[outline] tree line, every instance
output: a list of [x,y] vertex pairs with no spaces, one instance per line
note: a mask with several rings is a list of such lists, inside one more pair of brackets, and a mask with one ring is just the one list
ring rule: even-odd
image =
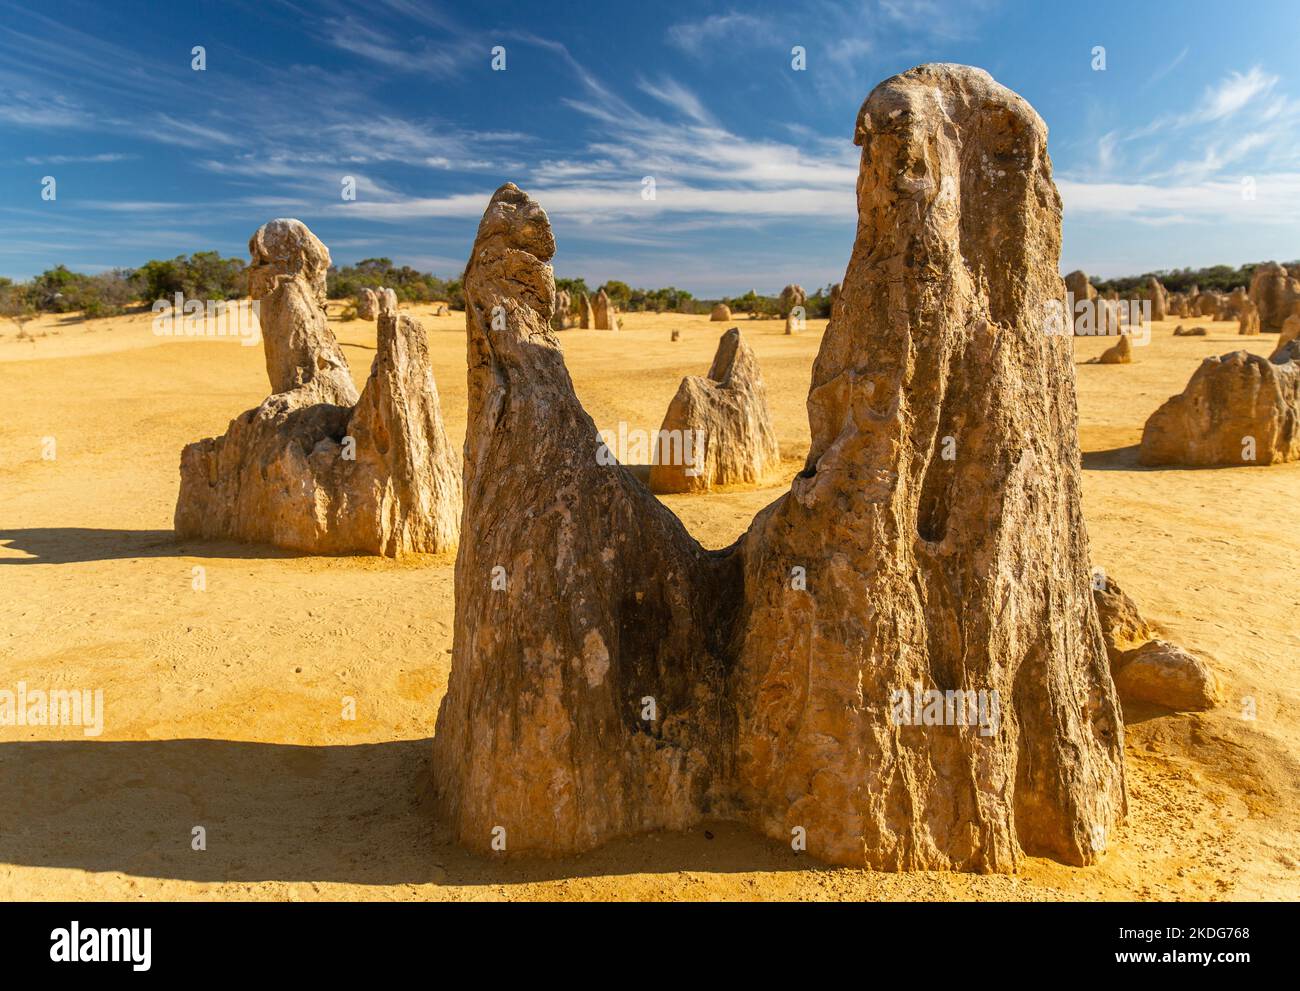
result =
[[[94,274],[75,272],[61,264],[21,283],[0,276],[0,315],[21,322],[43,313],[80,313],[87,319],[119,315],[134,306],[149,306],[158,299],[173,301],[179,293],[185,300],[221,300],[245,298],[248,291],[247,265],[241,258],[221,256],[217,251],[203,251],[166,260],[151,260],[134,269],[118,268]],[[366,288],[390,287],[404,303],[447,302],[452,309],[464,309],[463,285],[460,279],[443,279],[380,256],[344,266],[331,266],[327,276],[327,294],[330,299],[354,299]],[[620,280],[610,280],[592,289],[584,278],[556,278],[556,288],[568,290],[576,301],[581,293],[593,298],[602,288],[622,312],[708,313],[720,301],[736,312],[768,317],[779,316],[779,295],[761,295],[752,289],[741,296],[706,299],[672,286],[657,289],[635,288]],[[816,318],[830,315],[830,286],[825,286],[807,298],[807,317]]]

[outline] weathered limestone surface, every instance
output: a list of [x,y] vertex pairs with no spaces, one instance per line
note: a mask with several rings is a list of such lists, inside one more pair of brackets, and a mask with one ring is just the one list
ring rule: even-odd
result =
[[328,251],[300,221],[274,220],[260,229],[251,240],[250,290],[258,300],[267,368],[273,392],[261,405],[233,420],[224,435],[190,444],[183,450],[175,527],[180,536],[235,539],[315,553],[365,553],[395,556],[410,552],[438,552],[455,548],[459,531],[460,481],[458,461],[446,438],[422,328],[413,318],[398,314],[392,290],[378,293],[377,351],[365,389],[358,398],[345,359],[327,323],[324,310],[324,275],[329,263]]
[[732,320],[732,315],[728,306],[723,303],[717,303],[713,308],[709,319],[713,322],[726,322]]
[[[485,215],[465,277],[470,376],[464,533],[457,561],[454,661],[433,744],[436,791],[446,819],[461,842],[488,851],[499,826],[508,852],[570,853],[640,829],[683,826],[706,815],[742,818],[785,843],[802,826],[810,854],[831,862],[890,869],[1011,870],[1026,851],[1081,865],[1095,861],[1126,808],[1119,709],[1089,583],[1087,534],[1082,519],[1071,340],[1041,330],[1059,296],[1060,203],[1052,179],[1044,124],[1026,103],[978,69],[932,64],[885,81],[869,97],[860,114],[859,232],[832,323],[815,363],[808,404],[813,444],[805,470],[730,549],[706,553],[626,469],[598,464],[596,429],[577,401],[551,331],[553,237],[543,211],[512,185],[499,189]],[[910,726],[896,693],[911,690],[987,693],[990,720]]]
[[378,298],[374,290],[364,287],[356,299],[356,309],[358,317],[365,320],[372,321],[377,320]]
[[[555,298],[550,261],[556,246],[545,212],[512,183],[496,191],[481,222],[465,276],[469,364],[469,406],[466,438],[464,535],[458,552],[452,668],[434,739],[435,790],[447,821],[461,844],[490,852],[495,826],[505,830],[506,852],[552,854],[586,850],[612,837],[655,828],[686,828],[714,804],[733,728],[723,701],[726,646],[739,588],[734,557],[706,552],[626,468],[598,463],[598,430],[576,397],[550,322]],[[653,699],[655,719],[644,719],[645,699]]]
[[[1025,850],[1080,864],[1097,859],[1096,838],[1124,815],[1122,726],[1089,588],[1087,535],[1079,504],[1080,471],[1070,339],[1042,333],[1043,316],[1059,297],[1060,201],[1053,184],[1044,124],[1028,104],[978,69],[931,64],[877,86],[860,113],[856,140],[862,147],[858,234],[835,315],[815,364],[809,402],[813,447],[792,492],[758,515],[745,539],[746,634],[734,677],[740,710],[738,770],[742,803],[768,835],[787,838],[795,825],[806,827],[810,852],[830,861],[893,869],[1009,870]],[[890,693],[914,686],[999,692],[1004,723],[987,738],[971,727],[903,727],[890,720]],[[791,587],[795,567],[807,569],[807,591]],[[956,458],[942,457],[948,436],[954,439]]]
[[1162,284],[1156,278],[1150,277],[1148,285],[1148,297],[1151,303],[1151,320],[1158,321],[1166,319],[1168,312],[1168,295]]
[[704,492],[718,485],[763,482],[780,463],[780,454],[756,357],[737,327],[723,333],[707,377],[689,376],[684,378],[668,409],[660,431],[661,438],[650,473],[650,488],[656,492]]
[[1159,407],[1145,423],[1139,454],[1140,464],[1152,466],[1175,465],[1203,467],[1266,465],[1300,459],[1300,342],[1293,341],[1267,359],[1243,350],[1206,358],[1191,378],[1185,390]]

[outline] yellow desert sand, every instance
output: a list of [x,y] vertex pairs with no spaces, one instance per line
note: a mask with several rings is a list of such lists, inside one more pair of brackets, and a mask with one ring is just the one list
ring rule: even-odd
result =
[[[449,672],[453,607],[452,557],[311,557],[237,543],[178,542],[172,530],[181,447],[198,437],[215,436],[267,393],[263,351],[234,341],[155,338],[149,312],[85,322],[58,315],[0,328],[0,446],[5,485],[0,532],[0,687],[103,690],[103,734],[90,738],[83,727],[0,727],[0,897],[7,899],[1025,899],[1296,899],[1300,893],[1300,629],[1295,622],[1300,533],[1285,521],[1300,486],[1300,464],[1196,470],[1139,468],[1136,448],[1147,416],[1185,385],[1202,358],[1241,348],[1268,356],[1278,336],[1238,337],[1236,322],[1205,322],[1207,337],[1172,337],[1177,320],[1158,321],[1131,365],[1086,365],[1114,341],[1075,338],[1085,510],[1094,563],[1120,582],[1161,635],[1206,657],[1221,679],[1228,702],[1204,714],[1125,707],[1129,814],[1098,866],[1077,869],[1030,857],[1015,875],[896,874],[827,867],[732,822],[620,840],[579,858],[496,862],[467,854],[443,835],[429,808],[430,740]],[[661,498],[708,548],[729,545],[760,509],[787,489],[810,444],[805,399],[825,320],[789,337],[781,320],[622,313],[623,331],[567,330],[559,336],[579,397],[600,428],[656,430],[682,378],[709,366],[722,330],[739,325],[759,359],[783,464],[769,485]],[[463,441],[467,406],[464,315],[419,306],[451,442]],[[373,322],[338,322],[339,302],[330,313],[360,389],[376,345]],[[195,827],[202,827],[206,850],[193,850]]]

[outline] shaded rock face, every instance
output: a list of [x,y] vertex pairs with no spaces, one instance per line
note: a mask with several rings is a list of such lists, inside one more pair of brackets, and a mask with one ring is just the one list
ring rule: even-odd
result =
[[1198,296],[1196,302],[1195,315],[1206,316],[1213,318],[1217,315],[1221,302],[1219,296],[1213,293],[1206,293]]
[[780,465],[780,454],[756,357],[736,327],[723,334],[707,377],[689,376],[683,380],[666,413],[649,478],[652,492],[704,492],[718,485],[762,482]]
[[1300,344],[1292,342],[1269,359],[1242,350],[1204,359],[1181,394],[1170,398],[1150,416],[1144,428],[1138,459],[1142,465],[1223,466],[1266,465],[1300,459]]
[[460,481],[458,462],[445,435],[423,329],[414,319],[397,313],[392,290],[377,293],[378,323],[376,355],[364,390],[358,398],[344,358],[323,314],[323,280],[318,286],[310,258],[329,254],[303,224],[280,220],[260,228],[251,243],[250,287],[260,295],[262,332],[273,395],[232,421],[225,435],[188,445],[182,452],[180,487],[174,525],[181,537],[236,539],[315,553],[365,553],[395,556],[410,552],[438,552],[455,548],[459,529]]
[[1258,307],[1261,330],[1267,333],[1279,332],[1283,323],[1300,299],[1300,280],[1290,275],[1286,268],[1273,261],[1257,268],[1252,278],[1249,293],[1250,299]]
[[1208,333],[1206,328],[1199,326],[1188,329],[1185,329],[1180,325],[1174,329],[1173,336],[1207,336]]
[[595,321],[594,314],[589,296],[584,292],[581,297],[580,314],[579,313],[580,325],[580,329],[593,329]]
[[620,327],[620,322],[616,305],[610,300],[603,288],[598,292],[594,308],[594,329],[617,331]]
[[835,283],[831,285],[830,292],[830,299],[832,310],[838,300],[841,289],[841,283]]
[[556,247],[545,212],[511,183],[496,191],[481,222],[464,279],[469,359],[469,404],[465,451],[464,537],[458,551],[452,667],[434,738],[435,792],[458,842],[487,853],[498,835],[509,853],[557,854],[586,850],[612,837],[656,828],[685,828],[714,806],[732,729],[723,704],[724,652],[739,590],[734,559],[705,551],[627,469],[598,463],[599,438],[594,423],[578,402],[550,323],[555,298],[550,260]]
[[356,309],[358,317],[365,320],[373,321],[377,319],[378,307],[378,298],[373,289],[363,288],[356,299]]
[[[598,467],[596,429],[577,401],[550,328],[553,238],[540,207],[509,185],[488,206],[465,277],[470,375],[464,532],[457,561],[454,661],[434,740],[435,792],[456,837],[474,848],[519,853],[572,853],[639,829],[684,826],[706,815],[740,818],[786,843],[802,827],[810,854],[830,862],[889,869],[1011,870],[1025,851],[1080,864],[1095,862],[1125,808],[1121,721],[1090,587],[1080,498],[1071,341],[1043,331],[1046,316],[1059,299],[1060,206],[1046,150],[1046,129],[1031,107],[979,70],[940,65],[915,69],[877,86],[860,114],[859,232],[835,314],[815,364],[808,404],[813,442],[806,469],[733,547],[709,554],[620,466]],[[938,726],[918,712],[926,692],[940,692]]]
[[795,307],[805,307],[807,298],[805,290],[797,284],[792,284],[785,286],[779,297],[780,313],[782,317],[788,317]]
[[1222,700],[1222,693],[1216,676],[1206,662],[1177,646],[1156,638],[1131,598],[1107,577],[1093,593],[1117,691],[1122,701],[1151,703],[1182,711],[1197,711],[1212,708]]
[[713,322],[723,322],[730,321],[732,317],[731,311],[727,305],[722,303],[718,303],[713,308],[709,319]]

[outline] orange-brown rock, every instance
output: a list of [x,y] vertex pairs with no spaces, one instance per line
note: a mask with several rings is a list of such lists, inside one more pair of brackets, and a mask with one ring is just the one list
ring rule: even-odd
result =
[[370,321],[377,320],[378,298],[374,290],[367,288],[363,288],[356,298],[356,311],[359,318]]
[[1259,314],[1257,308],[1253,302],[1247,299],[1240,308],[1238,331],[1239,335],[1258,335],[1261,331]]
[[603,287],[597,295],[594,307],[594,329],[601,330],[616,331],[620,329],[621,323],[619,319],[617,307],[609,298]]
[[1300,280],[1290,274],[1286,268],[1273,261],[1257,267],[1253,275],[1249,291],[1250,298],[1258,308],[1261,331],[1268,333],[1279,332],[1283,323],[1300,300]]
[[175,528],[182,537],[222,538],[264,543],[312,553],[364,553],[388,555],[449,550],[455,546],[459,529],[460,483],[458,460],[445,435],[423,329],[409,316],[397,314],[394,292],[380,290],[376,355],[364,390],[358,398],[345,360],[326,321],[323,303],[328,250],[297,220],[275,220],[262,227],[251,239],[250,289],[259,306],[271,396],[230,423],[225,435],[189,444],[182,453],[180,490],[175,511]]
[[796,307],[806,308],[807,295],[802,286],[795,284],[789,284],[783,288],[779,298],[779,312],[782,317],[788,317]]
[[652,492],[704,492],[718,485],[763,482],[779,467],[780,457],[757,358],[736,327],[722,335],[707,377],[689,376],[684,378],[669,407],[661,427],[649,478]]
[[1151,304],[1150,320],[1161,321],[1168,317],[1168,295],[1162,284],[1156,278],[1152,277],[1148,281],[1148,292],[1147,297]]
[[1178,710],[1200,710],[1212,708],[1222,699],[1217,678],[1207,663],[1181,648],[1155,637],[1153,630],[1142,616],[1133,600],[1109,577],[1099,576],[1101,580],[1094,583],[1093,594],[1117,691],[1122,701],[1152,703]]
[[1285,360],[1282,356],[1285,350],[1291,342],[1300,338],[1300,312],[1290,316],[1283,322],[1280,332],[1278,343],[1273,353],[1270,357],[1270,361]]
[[1139,454],[1141,465],[1223,466],[1266,465],[1300,459],[1300,342],[1292,342],[1269,359],[1243,351],[1205,358],[1182,393],[1169,399],[1151,415],[1144,428]]
[[713,308],[710,315],[711,322],[728,322],[733,318],[729,308],[726,304],[719,302]]
[[1114,364],[1131,363],[1133,359],[1133,348],[1130,333],[1121,333],[1116,343],[1102,353],[1096,361],[1101,364]]
[[1174,327],[1173,336],[1207,336],[1208,332],[1205,327],[1199,326],[1193,327],[1189,329],[1184,329],[1182,325]]

